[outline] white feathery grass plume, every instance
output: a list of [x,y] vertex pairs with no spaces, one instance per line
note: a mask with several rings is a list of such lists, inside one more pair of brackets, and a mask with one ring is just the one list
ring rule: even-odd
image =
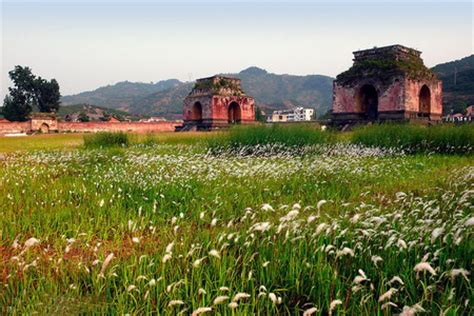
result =
[[174,246],[174,242],[172,242],[168,244],[165,250],[166,253],[171,253]]
[[391,285],[396,282],[397,282],[401,285],[404,285],[404,283],[400,277],[399,276],[395,276],[387,283]]
[[322,231],[328,227],[329,227],[329,225],[325,223],[322,223],[318,225],[316,229],[316,235],[319,235]]
[[210,227],[215,227],[217,223],[218,219],[217,218],[213,218],[210,225],[212,226]]
[[416,265],[415,264],[414,270],[415,272],[419,272],[428,271],[430,274],[435,275],[436,275],[436,272],[431,266],[428,262],[421,262]]
[[153,277],[148,283],[148,286],[152,287],[156,285],[156,281]]
[[315,307],[311,307],[313,308],[310,308],[304,311],[303,316],[310,316],[317,312],[319,310]]
[[382,302],[386,300],[390,300],[391,296],[397,292],[397,289],[393,288],[390,288],[389,290],[384,293],[379,297],[378,302]]
[[229,296],[218,296],[214,299],[213,304],[213,305],[217,305],[222,303],[229,299]]
[[204,258],[197,259],[193,262],[192,266],[194,267],[192,268],[198,268],[201,264],[207,257],[202,257]]
[[375,264],[373,265],[378,266],[378,262],[382,262],[384,260],[379,256],[374,255],[372,256],[371,257],[371,261]]
[[132,240],[132,242],[137,244],[140,243],[140,238],[138,237],[133,237]]
[[387,302],[383,304],[382,303],[381,309],[384,310],[388,308],[390,306],[394,307],[398,307],[395,303],[391,302]]
[[440,227],[437,228],[436,228],[432,231],[431,238],[431,243],[434,243],[439,236],[444,232],[444,228]]
[[219,288],[219,290],[224,292],[228,292],[231,290],[227,287],[223,286]]
[[239,300],[249,298],[250,296],[249,294],[242,292],[240,292],[236,294],[232,300],[234,302],[238,302]]
[[312,222],[317,219],[317,216],[313,215],[310,215],[307,220],[307,222],[308,224]]
[[258,223],[253,225],[251,229],[253,231],[259,231],[263,232],[269,229],[271,226],[270,222],[261,222],[263,223]]
[[407,249],[407,245],[405,241],[402,239],[398,239],[397,244],[398,247],[402,249]]
[[127,288],[127,292],[130,292],[137,289],[138,288],[134,285],[129,285]]
[[192,316],[196,316],[204,313],[211,312],[212,310],[212,308],[210,307],[201,307],[199,308],[194,311],[193,310]]
[[354,255],[355,255],[353,250],[347,247],[344,247],[343,249],[339,251],[339,249],[336,253],[336,257],[344,256],[347,255],[351,255],[349,256],[354,257]]
[[170,253],[166,253],[163,257],[162,259],[162,263],[165,263],[172,258],[172,255]]
[[273,207],[269,204],[263,204],[261,208],[262,211],[267,211],[274,212],[274,211]]
[[332,315],[333,310],[337,307],[337,306],[342,304],[342,301],[338,299],[334,300],[330,303],[329,315]]
[[417,313],[426,311],[418,304],[416,304],[412,306],[404,306],[401,314],[398,315],[400,316],[413,316]]
[[181,300],[171,300],[168,305],[168,307],[172,307],[178,305],[184,305],[184,302]]
[[198,291],[198,295],[204,295],[208,293],[203,289],[203,288],[199,288]]
[[473,217],[469,218],[469,219],[465,221],[464,226],[469,227],[469,226],[473,226],[474,224],[474,217]]
[[327,203],[327,200],[320,200],[317,204],[317,210],[320,211],[323,205]]
[[103,263],[99,274],[100,277],[104,277],[104,274],[107,268],[111,261],[114,257],[114,253],[110,253],[106,258]]
[[228,307],[232,309],[236,309],[238,307],[238,303],[236,302],[232,302],[228,304]]
[[262,266],[264,268],[266,268],[270,263],[270,261],[267,261],[263,263]]
[[221,259],[221,257],[218,250],[214,249],[213,249],[209,251],[209,255],[216,258]]
[[299,203],[295,203],[292,207],[292,209],[299,210],[301,209],[301,205]]
[[287,213],[288,214],[284,216],[279,219],[281,221],[279,222],[284,222],[291,221],[299,215],[299,211],[297,210],[291,210],[291,211]]
[[449,274],[453,280],[455,278],[459,275],[460,275],[465,278],[468,283],[470,282],[469,278],[467,277],[471,274],[470,273],[468,270],[461,268],[459,269],[452,269]]
[[356,223],[359,219],[360,218],[360,214],[355,214],[351,219],[350,217],[350,222],[352,223]]
[[199,218],[202,220],[203,220],[206,212],[205,211],[201,211],[203,212],[200,212]]
[[29,248],[39,244],[40,242],[40,240],[33,237],[29,238],[25,243],[24,246],[25,248]]
[[281,300],[282,301],[281,297],[277,297],[275,293],[272,292],[268,294],[268,298],[269,297],[273,304],[277,305],[281,304]]

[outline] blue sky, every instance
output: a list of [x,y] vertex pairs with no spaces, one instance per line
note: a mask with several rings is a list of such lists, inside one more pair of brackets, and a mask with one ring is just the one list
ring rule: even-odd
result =
[[387,2],[381,1],[305,1],[296,3],[281,1],[206,1],[177,1],[173,2],[155,1],[24,1],[2,1],[1,13],[2,21],[1,96],[10,84],[7,73],[17,64],[31,66],[35,73],[47,78],[57,78],[63,95],[84,91],[125,80],[148,82],[174,78],[186,81],[222,72],[237,72],[249,66],[258,66],[275,73],[336,75],[350,66],[354,50],[397,43],[420,49],[427,66],[464,57],[473,53],[473,7],[471,2],[420,1],[415,3],[408,1]]

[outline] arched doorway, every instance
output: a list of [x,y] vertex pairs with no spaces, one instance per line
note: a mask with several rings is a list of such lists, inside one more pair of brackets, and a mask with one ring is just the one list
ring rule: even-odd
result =
[[425,85],[424,84],[420,90],[419,97],[419,112],[420,116],[425,117],[429,117],[429,115],[431,111],[431,94],[429,88]]
[[229,104],[228,111],[228,122],[229,124],[233,124],[240,123],[241,119],[241,110],[239,104],[236,102],[232,102]]
[[202,106],[200,102],[195,102],[192,108],[191,116],[191,120],[197,122],[201,122],[202,120]]
[[43,133],[49,133],[49,126],[45,123],[43,123],[40,127],[40,132]]
[[377,119],[378,115],[378,94],[374,86],[368,84],[361,87],[359,91],[357,101],[358,99],[358,104],[360,109],[365,115],[367,119],[372,120]]

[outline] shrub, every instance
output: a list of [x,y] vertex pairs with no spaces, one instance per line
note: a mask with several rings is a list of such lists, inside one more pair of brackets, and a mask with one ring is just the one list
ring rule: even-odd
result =
[[127,134],[123,132],[100,132],[95,134],[85,135],[84,138],[84,146],[87,148],[99,148],[119,146],[123,147],[128,146],[130,142]]
[[445,124],[428,127],[419,125],[403,124],[382,124],[380,125],[366,126],[355,129],[351,139],[353,143],[376,147],[393,148],[400,148],[411,153],[425,152],[467,154],[473,153],[474,147],[474,126],[469,124],[457,126]]
[[251,147],[272,144],[284,145],[293,148],[330,142],[333,134],[321,131],[318,126],[307,124],[291,124],[285,125],[281,124],[274,124],[270,125],[258,125],[236,126],[232,128],[225,134],[221,134],[215,137],[210,138],[207,145],[212,149],[222,148],[233,149],[238,149],[244,147]]

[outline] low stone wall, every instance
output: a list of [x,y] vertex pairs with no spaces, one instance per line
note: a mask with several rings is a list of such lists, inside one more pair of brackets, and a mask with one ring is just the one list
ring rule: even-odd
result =
[[24,133],[28,132],[30,129],[31,125],[30,121],[26,121],[28,122],[0,122],[0,134],[7,134]]
[[[79,133],[86,132],[99,132],[103,131],[118,132],[120,131],[125,132],[146,133],[151,132],[158,132],[175,131],[175,127],[180,125],[183,123],[175,122],[154,122],[150,123],[144,122],[55,122],[54,127],[49,131],[60,132],[75,132]],[[32,124],[32,120],[25,122],[0,122],[0,134],[21,133],[39,132],[41,124]]]
[[151,123],[143,122],[58,122],[58,128],[59,132],[96,132],[107,131],[116,132],[120,131],[125,132],[134,132],[138,133],[157,132],[174,131],[176,126],[182,125],[181,123],[173,122],[155,122]]

